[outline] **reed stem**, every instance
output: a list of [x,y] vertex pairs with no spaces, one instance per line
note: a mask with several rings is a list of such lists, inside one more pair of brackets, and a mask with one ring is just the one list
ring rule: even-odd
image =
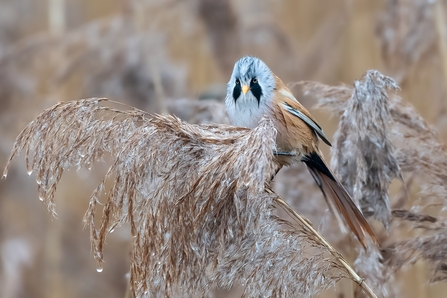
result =
[[328,250],[340,263],[347,271],[351,277],[365,292],[370,298],[376,298],[378,297],[368,285],[354,270],[346,261],[343,256],[328,243],[312,226],[306,219],[301,216],[288,205],[285,201],[278,197],[275,200],[283,210],[287,212],[291,217],[299,222],[306,228],[315,235],[318,239]]

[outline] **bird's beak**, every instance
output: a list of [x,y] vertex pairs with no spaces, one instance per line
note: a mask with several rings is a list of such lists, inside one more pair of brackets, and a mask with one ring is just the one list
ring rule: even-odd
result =
[[244,95],[249,91],[250,87],[246,85],[243,85],[242,87],[242,91]]

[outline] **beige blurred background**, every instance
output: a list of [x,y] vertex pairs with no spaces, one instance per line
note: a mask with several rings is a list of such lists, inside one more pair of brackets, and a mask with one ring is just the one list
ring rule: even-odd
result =
[[[24,126],[43,110],[60,101],[89,97],[108,97],[151,112],[172,112],[191,122],[214,121],[227,121],[222,106],[218,104],[225,96],[225,86],[236,60],[244,54],[259,56],[287,83],[303,80],[313,80],[328,84],[351,83],[369,69],[377,69],[399,81],[402,96],[413,104],[422,115],[437,128],[443,140],[447,137],[446,98],[447,78],[446,13],[443,1],[399,0],[228,0],[8,0],[0,0],[0,168],[4,167],[15,138]],[[82,229],[82,217],[87,207],[89,195],[100,182],[107,168],[106,164],[98,164],[92,172],[74,170],[66,173],[56,195],[59,219],[53,219],[39,200],[36,192],[35,177],[27,175],[22,158],[17,158],[7,178],[0,181],[0,296],[5,298],[24,297],[125,297],[129,264],[130,233],[126,227],[118,229],[106,239],[104,272],[98,273],[90,251],[89,232]],[[396,283],[403,297],[447,297],[445,285],[428,286],[429,273],[424,265],[418,265],[397,274]],[[335,131],[337,122],[321,111],[312,110],[313,101],[301,96],[299,87],[293,87],[295,94],[314,114],[329,136]],[[322,297],[352,297],[353,283],[341,283],[337,288],[324,293]],[[221,292],[219,297],[238,297],[233,294]]]

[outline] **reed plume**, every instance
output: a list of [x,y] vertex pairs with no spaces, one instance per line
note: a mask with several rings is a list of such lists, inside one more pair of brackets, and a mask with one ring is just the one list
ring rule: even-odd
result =
[[[112,103],[104,99],[86,99],[57,104],[43,112],[22,131],[17,139],[4,173],[6,177],[11,160],[24,149],[28,174],[35,171],[39,197],[56,216],[54,194],[63,173],[71,167],[92,167],[93,163],[111,154],[113,162],[103,181],[92,194],[84,222],[90,229],[93,254],[98,263],[98,271],[102,271],[103,252],[106,235],[122,224],[130,223],[132,237],[131,270],[131,288],[136,297],[159,296],[201,296],[216,288],[229,288],[238,283],[244,288],[244,297],[274,296],[283,297],[294,296],[311,297],[343,278],[351,278],[364,288],[371,297],[376,297],[363,281],[322,237],[318,235],[308,222],[295,213],[266,184],[276,169],[273,158],[276,131],[270,119],[264,119],[256,129],[252,130],[220,124],[188,124],[172,116],[152,115],[136,109],[121,110],[108,106]],[[296,221],[288,221],[275,216],[275,209],[279,206],[288,210]],[[100,222],[96,220],[97,208],[105,191],[106,198]]]
[[[377,289],[376,285],[381,285],[381,289],[392,289],[392,272],[422,259],[432,264],[433,274],[432,281],[445,280],[445,268],[446,256],[441,248],[445,245],[445,217],[444,213],[446,186],[447,152],[444,144],[440,141],[436,130],[423,119],[411,105],[396,94],[385,95],[384,88],[389,87],[395,90],[397,85],[393,81],[377,72],[366,72],[361,82],[355,83],[353,87],[347,85],[329,86],[314,82],[302,82],[305,93],[318,99],[318,107],[327,109],[341,116],[341,125],[346,118],[356,124],[370,123],[358,131],[350,131],[348,127],[339,126],[339,131],[335,137],[334,164],[337,171],[347,171],[343,174],[355,181],[356,170],[362,172],[362,168],[353,169],[345,168],[353,160],[357,158],[350,155],[354,152],[377,164],[362,164],[368,168],[369,181],[379,181],[380,183],[363,184],[365,188],[357,188],[361,195],[360,204],[367,214],[383,214],[377,218],[387,219],[384,223],[391,223],[388,235],[382,235],[382,242],[387,243],[380,253],[374,251],[369,257],[361,252],[356,262],[358,271],[369,277],[368,281]],[[387,199],[390,178],[406,176],[408,182],[404,188],[404,200],[396,195],[394,205],[399,209],[392,210],[388,209],[393,203],[381,204],[380,200]],[[408,209],[403,209],[403,205],[408,205],[408,191],[411,186],[419,187],[418,198],[412,202]],[[402,238],[401,231],[405,229],[422,229],[425,233]],[[349,179],[342,179],[346,185],[355,195],[356,191]],[[366,140],[375,144],[379,150],[375,151],[374,146],[360,147]],[[380,106],[367,106],[375,96]],[[368,202],[362,198],[378,198],[379,200]],[[382,134],[374,134],[374,127],[378,127]],[[345,146],[345,150],[341,153],[336,146]],[[353,110],[356,105],[365,105],[361,109]],[[373,191],[379,191],[376,196],[370,196]],[[367,97],[357,97],[358,94],[367,94]],[[381,115],[381,119],[374,118],[373,115]],[[340,163],[343,158],[349,159]],[[393,217],[391,222],[389,211]],[[383,193],[378,186],[382,186]],[[365,271],[369,267],[369,274]],[[358,140],[352,140],[357,136]]]

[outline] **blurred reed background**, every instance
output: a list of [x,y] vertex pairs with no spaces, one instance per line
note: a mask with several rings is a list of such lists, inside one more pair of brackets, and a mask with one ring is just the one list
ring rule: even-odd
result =
[[[438,132],[440,140],[447,139],[447,26],[445,1],[411,0],[331,0],[176,0],[93,0],[0,0],[0,165],[5,165],[14,140],[24,126],[46,108],[60,101],[90,97],[106,97],[152,112],[173,113],[190,122],[228,122],[222,103],[226,90],[226,84],[235,61],[244,54],[259,56],[286,82],[309,80],[331,85],[350,84],[369,69],[376,69],[395,79],[401,88],[399,95],[411,104]],[[107,168],[105,164],[96,166],[94,171],[71,171],[63,178],[56,195],[58,219],[53,219],[38,199],[35,183],[26,173],[22,159],[11,167],[7,180],[0,180],[0,297],[125,297],[128,282],[126,276],[129,269],[130,234],[127,227],[118,228],[107,240],[103,273],[96,272],[96,264],[91,254],[88,231],[82,229],[82,218],[87,207],[90,194],[101,181]],[[310,218],[316,226],[322,226],[323,234],[353,262],[355,256],[337,237],[339,232],[322,224],[328,217],[324,200],[308,174],[301,166],[281,171],[276,180],[276,191],[295,206],[298,212]],[[432,285],[427,282],[433,275],[424,262],[418,262],[395,272],[393,285],[396,297],[446,297],[447,287],[442,282]],[[329,112],[313,109],[318,100],[302,95],[301,86],[294,86],[293,90],[300,101],[310,109],[329,137],[336,131],[338,120],[337,115],[330,119]],[[339,282],[336,288],[324,292],[320,297],[353,297],[353,282]],[[410,230],[405,225],[393,236],[399,239],[425,232]],[[393,188],[392,206],[399,203],[399,182]],[[237,292],[218,291],[214,297],[239,297]],[[417,197],[417,189],[411,189],[411,199],[405,205],[408,209]],[[328,147],[324,152],[329,158]]]

